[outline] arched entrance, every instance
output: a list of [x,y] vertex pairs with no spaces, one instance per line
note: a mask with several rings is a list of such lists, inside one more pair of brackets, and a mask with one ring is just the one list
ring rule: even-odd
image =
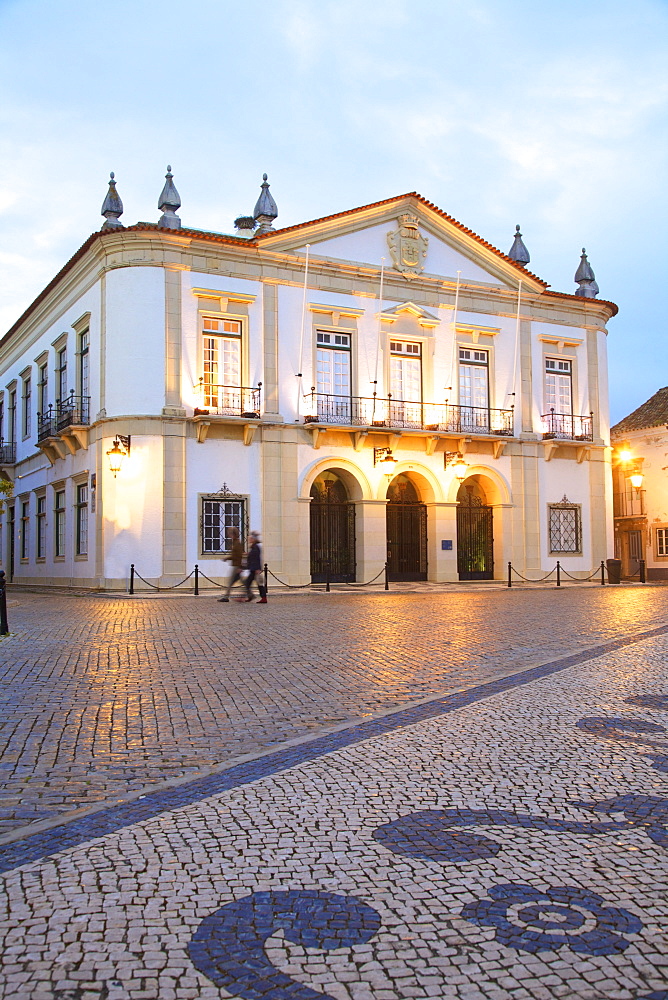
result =
[[461,485],[457,494],[457,550],[458,572],[459,580],[478,580],[493,579],[493,508],[488,504],[484,489],[475,479],[471,478]]
[[427,580],[427,507],[421,501],[415,485],[405,474],[399,474],[390,484],[387,491],[386,523],[387,541],[387,558],[389,579],[396,581]]
[[310,490],[310,562],[312,583],[335,582],[353,582],[355,578],[355,505],[350,500],[347,488],[341,478],[334,471],[325,471],[316,478]]

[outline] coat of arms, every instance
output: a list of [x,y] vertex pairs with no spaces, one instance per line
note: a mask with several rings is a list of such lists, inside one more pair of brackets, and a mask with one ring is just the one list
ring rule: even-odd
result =
[[418,228],[419,222],[417,215],[405,214],[399,217],[399,227],[396,231],[388,233],[387,240],[394,267],[408,277],[418,274],[424,270],[424,262],[427,253],[428,239],[420,233]]

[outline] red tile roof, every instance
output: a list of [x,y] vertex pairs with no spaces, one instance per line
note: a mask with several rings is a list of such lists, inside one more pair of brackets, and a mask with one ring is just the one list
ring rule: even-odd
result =
[[629,431],[655,427],[662,425],[668,425],[668,386],[660,389],[648,400],[630,414],[624,418],[611,428],[611,434],[618,437]]
[[399,202],[411,198],[416,200],[517,270],[521,274],[530,276],[543,286],[545,295],[577,301],[587,308],[586,303],[607,305],[611,310],[611,315],[616,315],[619,307],[607,300],[578,297],[572,294],[549,291],[549,285],[475,233],[416,192],[409,192],[400,195],[281,229],[259,234],[250,239],[200,230],[182,228],[178,230],[164,229],[153,223],[141,223],[118,230],[98,230],[90,236],[39,294],[0,340],[1,345],[8,341],[35,308],[58,283],[61,279],[85,254],[96,241],[115,234],[148,231],[163,235],[177,235],[219,243],[257,249],[269,238],[300,231],[314,225],[346,217],[375,208]]
[[468,228],[416,192],[409,192],[404,194],[337,213],[284,228],[259,234],[256,239],[261,241],[276,235],[282,235],[308,228],[308,227],[348,216],[371,209],[388,205],[411,198],[423,205],[452,225],[506,262],[510,264],[522,274],[527,274],[548,289],[548,284]]

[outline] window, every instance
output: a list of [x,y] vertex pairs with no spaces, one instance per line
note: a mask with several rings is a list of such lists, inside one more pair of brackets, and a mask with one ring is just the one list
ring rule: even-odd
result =
[[656,528],[656,552],[657,556],[668,556],[668,528]]
[[46,496],[39,496],[36,500],[36,559],[44,559],[46,555]]
[[573,504],[565,497],[561,502],[549,506],[549,544],[551,553],[581,553],[581,509],[579,505]]
[[0,444],[4,443],[4,398],[0,398]]
[[226,553],[230,547],[230,529],[233,527],[238,529],[243,545],[247,534],[246,499],[229,493],[225,490],[219,494],[202,498],[202,511],[201,524],[203,553]]
[[65,490],[59,490],[55,492],[54,503],[55,522],[54,543],[54,553],[56,557],[63,557],[65,554],[65,517],[66,513],[65,504]]
[[77,489],[76,512],[76,555],[87,555],[88,551],[88,484],[78,484]]
[[390,390],[393,400],[416,402],[422,402],[422,376],[421,345],[417,343],[409,343],[390,341]]
[[9,443],[16,444],[16,390],[9,391]]
[[345,406],[349,407],[351,392],[351,338],[349,334],[330,333],[322,331],[316,331],[316,370],[317,374],[316,385],[318,394],[333,395]]
[[48,407],[48,364],[46,363],[39,366],[38,393],[38,413],[44,415]]
[[21,501],[21,535],[20,556],[22,560],[27,560],[29,556],[29,516],[30,508],[29,501]]
[[229,405],[224,401],[220,402],[221,387],[236,388],[241,386],[242,359],[241,354],[241,339],[242,329],[240,321],[221,319],[204,316],[203,321],[203,356],[204,408]]
[[80,397],[89,397],[89,331],[85,330],[80,334],[79,345],[80,349],[79,354],[79,379]]
[[572,361],[556,358],[545,358],[545,412],[549,413],[553,410],[555,414],[566,415],[572,415]]
[[67,348],[64,347],[57,351],[57,365],[56,369],[57,385],[57,402],[63,402],[67,396]]
[[459,406],[488,409],[489,405],[489,358],[488,351],[460,348],[459,353]]
[[32,393],[31,376],[26,376],[23,381],[22,412],[22,434],[24,438],[29,437],[31,433],[31,401]]

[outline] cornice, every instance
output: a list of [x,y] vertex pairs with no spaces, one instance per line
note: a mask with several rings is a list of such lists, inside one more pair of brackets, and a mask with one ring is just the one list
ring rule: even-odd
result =
[[[81,295],[106,271],[123,267],[149,266],[176,267],[224,277],[302,286],[305,256],[294,249],[275,249],[273,237],[288,230],[264,234],[261,242],[195,230],[164,230],[148,223],[120,230],[100,230],[90,236],[33,301],[0,341],[0,358],[4,359],[19,333],[24,346],[26,337],[38,336],[69,307],[68,298]],[[525,318],[539,321],[560,322],[549,314],[556,306],[567,315],[569,325],[603,327],[609,318],[617,314],[617,305],[606,300],[588,299],[549,290],[539,279],[520,268],[523,277],[522,305],[532,313]],[[329,279],[323,292],[358,295],[363,298],[376,298],[380,277],[379,266],[324,257],[313,254],[309,263],[310,286],[318,289],[317,276]],[[452,305],[457,279],[425,273],[409,279],[388,269],[385,273],[385,297],[399,302],[420,297],[426,306]],[[473,298],[484,298],[501,306],[501,315],[516,315],[517,288],[509,286],[468,280],[460,283],[460,309],[490,314],[493,310]],[[358,227],[360,219],[374,214],[381,219],[407,197],[416,198],[423,212],[432,211],[441,228],[450,219],[419,196],[410,195],[355,212],[355,222]],[[237,268],[213,268],[182,261],[184,254],[212,258],[247,267],[249,273],[243,276]],[[476,240],[476,250],[494,263],[498,273],[502,270],[504,255],[471,234]],[[451,220],[452,229],[465,235],[471,233]],[[346,286],[338,288],[330,282],[334,273]],[[508,259],[510,265],[516,273],[518,266]],[[285,274],[292,270],[294,277]]]

